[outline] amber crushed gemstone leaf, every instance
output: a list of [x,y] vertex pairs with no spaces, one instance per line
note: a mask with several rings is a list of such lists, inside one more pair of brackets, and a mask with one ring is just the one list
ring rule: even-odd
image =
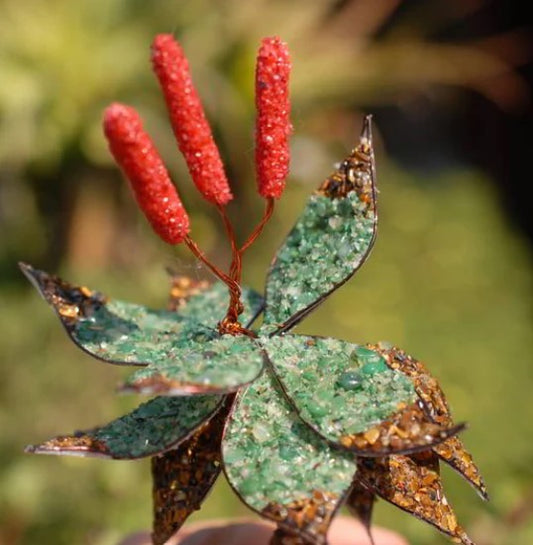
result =
[[400,455],[378,458],[358,458],[358,478],[366,484],[368,488],[387,501],[422,520],[431,524],[444,533],[457,540],[464,545],[473,545],[473,543],[457,522],[455,515],[444,494],[439,472],[439,457],[429,449],[428,451],[408,456]]
[[353,487],[347,500],[346,505],[350,512],[360,520],[368,535],[371,545],[375,545],[375,544],[371,531],[371,522],[374,504],[375,504],[376,498],[375,494],[356,476]]
[[294,545],[298,544],[321,545],[326,543],[326,537],[331,521],[339,506],[339,499],[336,494],[315,490],[310,497],[285,504],[273,502],[269,504],[262,510],[262,514],[268,518],[277,522],[279,529],[276,537],[277,541],[271,541],[283,545]]
[[457,472],[465,478],[473,486],[483,499],[488,500],[488,493],[486,487],[478,469],[472,458],[471,454],[466,450],[459,438],[453,437],[440,444],[433,447],[434,452],[444,461]]
[[174,311],[178,311],[185,306],[188,300],[193,296],[198,295],[210,288],[211,284],[208,280],[198,280],[185,276],[180,275],[169,269],[168,272],[171,278],[171,286],[169,294],[169,298],[167,304],[167,310]]
[[358,193],[360,200],[370,206],[375,206],[376,194],[374,183],[375,177],[375,167],[371,133],[371,117],[366,115],[359,145],[356,146],[348,158],[343,161],[339,166],[322,184],[316,192],[330,198],[344,198],[349,192],[354,191]]
[[405,407],[394,415],[373,428],[357,434],[345,435],[340,438],[340,443],[343,447],[359,451],[365,451],[365,455],[377,455],[395,452],[401,452],[406,453],[419,451],[430,446],[440,443],[455,435],[463,429],[462,425],[446,428],[427,420],[427,416],[418,403],[414,403]]
[[[422,363],[398,348],[383,348],[380,344],[367,346],[382,355],[390,368],[400,371],[412,379],[416,391],[423,403],[426,411],[432,420],[440,425],[449,426],[453,424],[451,413],[444,394],[437,381],[428,371]],[[455,436],[434,447],[439,457],[449,465],[474,487],[483,499],[488,500],[487,490],[478,468],[474,462],[472,456],[466,449],[460,439]]]
[[220,447],[224,422],[234,400],[234,395],[228,395],[224,404],[214,417],[197,430],[192,436],[178,447],[152,459],[153,495],[153,515],[154,513],[152,540],[154,545],[163,545],[182,525],[192,512],[199,509],[204,499],[221,471]]
[[366,345],[370,348],[380,353],[384,358],[390,368],[401,372],[411,378],[417,394],[424,403],[424,407],[433,421],[442,425],[448,426],[453,424],[450,413],[449,407],[443,392],[437,380],[430,374],[422,363],[410,356],[402,350],[394,347],[385,350],[380,344],[376,345]]

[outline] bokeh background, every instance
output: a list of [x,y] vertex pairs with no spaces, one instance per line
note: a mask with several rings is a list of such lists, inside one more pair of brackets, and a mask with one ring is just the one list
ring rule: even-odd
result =
[[[256,195],[253,168],[253,76],[255,52],[261,36],[278,34],[289,43],[293,58],[292,96],[294,125],[292,175],[273,222],[245,260],[245,281],[261,290],[266,266],[309,195],[355,142],[364,111],[375,113],[380,195],[380,232],[372,258],[356,277],[300,327],[301,332],[333,335],[357,342],[389,340],[426,361],[447,392],[457,419],[470,422],[464,437],[486,477],[493,501],[486,505],[450,471],[443,470],[450,501],[478,545],[533,544],[533,422],[531,349],[531,204],[530,198],[533,42],[526,14],[527,3],[483,0],[414,1],[198,0],[0,0],[0,329],[2,377],[0,384],[0,544],[17,545],[30,543],[112,545],[128,532],[149,527],[151,517],[149,463],[32,457],[21,453],[24,445],[56,434],[103,423],[136,404],[134,399],[113,394],[124,371],[93,361],[69,343],[51,312],[23,280],[15,264],[22,259],[119,298],[163,306],[166,295],[165,265],[199,278],[209,276],[184,250],[168,247],[156,239],[136,209],[118,169],[112,164],[100,130],[101,111],[112,100],[124,101],[138,107],[169,166],[192,218],[194,237],[217,263],[227,263],[228,251],[215,213],[196,194],[174,143],[157,86],[149,68],[149,43],[156,32],[174,32],[186,49],[238,199],[229,209],[243,237],[261,214],[262,204]],[[415,545],[447,544],[436,531],[380,502],[376,520],[406,534]],[[228,516],[246,513],[221,481],[198,517]]]

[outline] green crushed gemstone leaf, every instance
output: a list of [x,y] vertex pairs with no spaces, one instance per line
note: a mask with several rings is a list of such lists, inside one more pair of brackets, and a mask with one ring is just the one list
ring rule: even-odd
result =
[[[184,306],[177,311],[179,315],[199,323],[208,328],[215,328],[220,320],[224,318],[228,307],[229,302],[228,287],[219,280],[198,294],[192,295]],[[244,307],[244,311],[238,318],[243,325],[247,325],[258,313],[261,309],[263,304],[262,296],[250,288],[242,287],[241,297]]]
[[263,350],[257,342],[249,337],[225,335],[202,342],[193,342],[175,351],[172,358],[160,358],[154,363],[137,371],[124,382],[123,390],[144,393],[155,393],[173,395],[178,395],[202,392],[232,392],[256,379],[263,369],[264,359]]
[[[20,264],[23,272],[55,310],[73,341],[85,351],[94,356],[109,363],[143,366],[151,363],[176,362],[180,356],[180,351],[194,343],[200,343],[217,338],[216,325],[224,316],[227,309],[228,299],[227,289],[221,283],[217,283],[200,293],[192,296],[178,312],[163,310],[153,310],[141,305],[109,299],[97,292],[70,283],[25,264]],[[252,290],[243,288],[244,312],[242,316],[243,323],[250,321],[262,308],[262,297]]]
[[414,387],[410,379],[400,372],[390,369],[379,354],[366,348],[336,339],[285,334],[280,336],[260,339],[285,390],[303,420],[329,440],[337,442],[341,436],[361,433],[379,424],[398,411],[399,404],[412,404],[417,398]]
[[73,339],[85,350],[98,358],[111,362],[135,365],[155,364],[180,360],[182,351],[193,343],[200,343],[217,337],[217,331],[174,312],[162,310],[152,310],[143,306],[114,300],[110,301],[98,308],[88,318],[80,318],[70,332]]
[[98,456],[116,459],[131,459],[152,456],[178,444],[185,439],[214,414],[221,404],[223,397],[215,395],[200,395],[189,397],[158,397],[141,405],[133,411],[101,427],[67,436],[58,436],[39,445],[27,447],[27,452],[46,454]]
[[357,193],[353,190],[345,198],[337,199],[318,194],[311,196],[307,206],[278,252],[267,279],[266,290],[266,307],[264,320],[266,324],[285,324],[294,316],[313,306],[351,276],[362,263],[369,252],[374,238],[376,218],[374,211],[361,201]]
[[341,497],[350,486],[356,470],[355,457],[349,453],[333,448],[304,424],[282,394],[276,380],[267,367],[262,376],[245,390],[241,392],[226,429],[222,450],[225,471],[229,482],[246,504],[257,511],[261,511],[272,502],[286,504],[311,497],[316,490]]

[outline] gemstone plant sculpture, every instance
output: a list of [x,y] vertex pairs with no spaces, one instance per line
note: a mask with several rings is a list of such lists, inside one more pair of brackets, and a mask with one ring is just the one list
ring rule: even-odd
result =
[[[189,219],[161,159],[134,109],[113,103],[104,114],[104,129],[111,151],[131,185],[139,205],[157,234],[169,244],[185,243],[219,280],[211,284],[173,276],[168,310],[155,310],[113,299],[21,263],[22,270],[56,312],[71,339],[88,354],[109,363],[138,367],[121,388],[125,391],[157,395],[131,412],[101,427],[54,438],[26,449],[32,453],[82,455],[116,459],[152,458],[154,514],[153,544],[163,544],[202,502],[221,471],[243,502],[263,517],[278,524],[271,543],[325,545],[331,520],[344,503],[361,520],[371,536],[370,523],[374,502],[380,497],[430,524],[464,545],[472,544],[444,496],[438,465],[445,461],[486,497],[485,487],[475,464],[456,434],[464,427],[454,423],[440,387],[421,362],[385,343],[359,345],[336,339],[290,334],[290,330],[355,273],[369,254],[376,234],[377,219],[374,157],[370,116],[365,119],[359,143],[309,199],[306,208],[273,260],[267,277],[265,297],[241,285],[242,256],[272,216],[275,200],[282,195],[289,165],[290,106],[288,96],[290,64],[287,46],[277,38],[264,39],[258,54],[256,74],[256,160],[258,192],[266,201],[264,216],[243,244],[238,244],[224,207],[233,197],[182,50],[171,35],[159,35],[153,43],[152,62],[166,99],[173,130],[194,182],[205,199],[218,208],[232,248],[232,263],[225,273],[209,261],[189,235]],[[261,313],[263,321],[258,329],[252,326]]]

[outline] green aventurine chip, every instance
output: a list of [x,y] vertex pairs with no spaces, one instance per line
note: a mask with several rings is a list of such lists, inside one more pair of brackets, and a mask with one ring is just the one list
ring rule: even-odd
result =
[[143,404],[130,413],[117,419],[102,427],[69,435],[56,437],[41,444],[27,447],[26,452],[45,454],[67,454],[83,456],[92,456],[119,459],[131,459],[152,456],[178,444],[185,439],[214,414],[221,404],[224,397],[215,395],[200,395],[191,397],[158,397]]
[[412,404],[417,398],[414,387],[410,379],[400,372],[390,369],[380,354],[367,348],[336,339],[285,334],[281,336],[260,339],[284,388],[302,418],[328,440],[336,442],[343,436],[361,433],[379,424],[397,412],[400,406]]
[[254,380],[262,372],[264,361],[264,352],[258,343],[250,337],[225,335],[203,342],[191,342],[176,352],[173,358],[160,358],[154,363],[136,372],[126,380],[122,389],[126,391],[174,395],[179,395],[203,392],[218,393],[235,391],[241,386]]
[[287,402],[269,368],[253,385],[240,393],[223,439],[222,453],[226,475],[232,487],[251,508],[287,527],[293,527],[297,523],[291,519],[292,510],[302,509],[313,501],[323,507],[325,516],[331,516],[350,487],[356,470],[355,458],[352,454],[333,448],[304,424]]

